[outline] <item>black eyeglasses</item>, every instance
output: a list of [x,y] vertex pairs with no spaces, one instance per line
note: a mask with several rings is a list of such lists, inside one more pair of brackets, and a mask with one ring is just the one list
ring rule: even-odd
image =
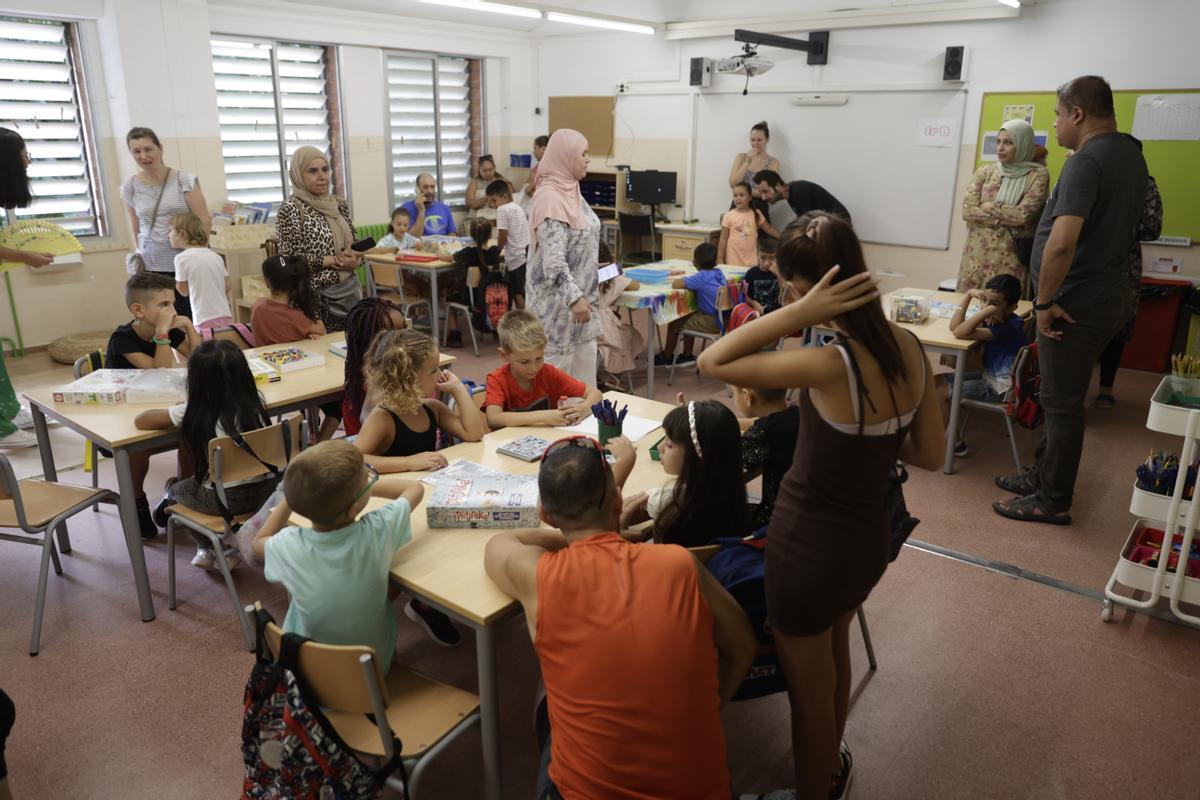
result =
[[[586,435],[579,434],[560,439],[550,444],[543,453],[541,457],[541,462],[545,462],[548,457],[569,447],[579,447],[596,453],[604,467],[606,476],[611,475],[611,468],[605,451],[598,441]],[[604,491],[601,495],[596,509],[602,508],[608,491]]]

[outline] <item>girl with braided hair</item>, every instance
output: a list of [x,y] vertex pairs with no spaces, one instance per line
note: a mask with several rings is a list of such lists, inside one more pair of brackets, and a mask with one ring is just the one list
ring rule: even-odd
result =
[[346,318],[346,355],[344,391],[342,405],[342,413],[346,435],[353,436],[359,434],[366,411],[367,386],[363,368],[366,354],[372,342],[382,330],[402,330],[407,327],[407,321],[399,307],[378,297],[369,297],[362,300],[353,307]]

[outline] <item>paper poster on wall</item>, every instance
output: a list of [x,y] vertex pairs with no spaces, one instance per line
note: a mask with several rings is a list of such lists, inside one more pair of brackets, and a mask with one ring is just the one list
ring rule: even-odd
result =
[[921,118],[918,123],[917,137],[916,142],[917,146],[932,147],[952,147],[957,144],[956,125],[954,118]]
[[[996,138],[999,131],[985,131],[983,134],[983,141],[980,158],[981,161],[997,161]],[[1034,143],[1043,147],[1047,147],[1048,137],[1048,131],[1034,131]]]
[[1200,93],[1190,94],[1139,95],[1136,100],[1132,134],[1144,141],[1162,140],[1191,141],[1200,140]]
[[1001,123],[1016,119],[1020,119],[1025,121],[1032,125],[1034,117],[1035,106],[1031,104],[1004,105]]

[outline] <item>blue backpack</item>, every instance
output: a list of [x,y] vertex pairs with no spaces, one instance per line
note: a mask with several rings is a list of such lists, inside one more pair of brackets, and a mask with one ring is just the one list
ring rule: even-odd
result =
[[732,700],[747,700],[787,690],[787,683],[779,661],[767,614],[765,594],[765,564],[766,526],[744,538],[736,537],[715,539],[712,543],[722,547],[706,564],[710,572],[741,606],[751,622],[758,644],[754,660]]

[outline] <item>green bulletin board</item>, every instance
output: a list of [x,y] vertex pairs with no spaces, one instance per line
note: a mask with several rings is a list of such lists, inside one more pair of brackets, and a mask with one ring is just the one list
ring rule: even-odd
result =
[[[1143,147],[1150,174],[1154,177],[1163,198],[1164,212],[1163,236],[1190,236],[1195,244],[1200,244],[1200,141],[1145,141]],[[1047,132],[1048,166],[1052,187],[1066,159],[1066,151],[1056,143],[1054,132],[1056,94],[1052,91],[1029,93],[985,93],[983,97],[976,154],[976,169],[985,163],[982,159],[985,132],[995,132],[1003,121],[1005,106],[1030,105],[1034,107],[1032,123],[1035,132]],[[1118,126],[1121,131],[1132,131],[1136,100],[1139,95],[1200,92],[1200,88],[1189,90],[1131,90],[1114,92],[1114,103]]]

